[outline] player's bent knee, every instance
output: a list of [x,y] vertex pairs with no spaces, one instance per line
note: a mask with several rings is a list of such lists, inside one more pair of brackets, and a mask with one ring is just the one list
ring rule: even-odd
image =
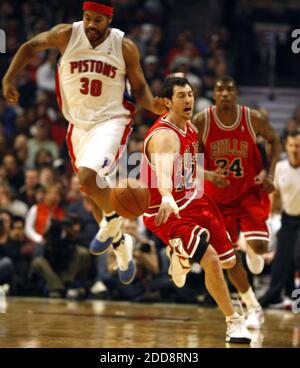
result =
[[213,247],[210,245],[209,245],[201,260],[200,264],[207,272],[208,268],[211,272],[216,272],[220,270],[221,268],[220,262],[217,254]]
[[216,275],[222,271],[221,265],[217,255],[208,255],[205,260],[205,263],[203,264],[202,265],[204,269],[205,272],[210,272]]
[[221,265],[223,269],[231,269],[235,267],[237,261],[235,255],[234,258],[231,259],[227,261],[222,262]]

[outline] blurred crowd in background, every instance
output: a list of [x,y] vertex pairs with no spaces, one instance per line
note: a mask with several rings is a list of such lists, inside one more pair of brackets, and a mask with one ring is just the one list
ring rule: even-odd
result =
[[[189,275],[186,287],[177,290],[169,280],[167,275],[168,261],[164,253],[164,245],[145,230],[140,220],[135,221],[125,220],[124,231],[136,237],[135,255],[138,265],[138,273],[133,285],[125,286],[118,281],[113,257],[109,253],[99,257],[92,257],[88,251],[89,243],[99,228],[92,216],[91,207],[80,191],[78,179],[73,175],[65,140],[68,124],[58,109],[55,90],[55,75],[58,53],[54,49],[36,55],[17,79],[21,98],[17,106],[8,105],[0,96],[0,284],[8,284],[10,295],[33,295],[75,298],[92,297],[138,301],[212,302],[204,287],[202,269],[195,266]],[[251,49],[253,33],[250,1],[232,1],[229,7],[226,1],[220,1],[219,27],[201,37],[192,29],[181,29],[170,24],[175,5],[173,0],[117,0],[113,25],[123,30],[139,46],[144,73],[154,95],[159,97],[164,78],[172,72],[184,72],[193,87],[195,96],[195,112],[199,111],[213,104],[212,93],[216,78],[225,74],[236,76],[238,83],[251,77],[255,50]],[[17,0],[13,2],[3,0],[0,5],[0,28],[5,29],[7,36],[7,54],[1,54],[0,73],[1,78],[20,44],[29,38],[59,23],[70,23],[81,19],[80,2],[69,0],[49,0],[45,2]],[[134,130],[129,143],[129,153],[140,152],[145,133],[156,117],[150,113],[138,107]],[[284,142],[287,132],[300,129],[300,107],[290,113],[290,118],[281,134],[284,154]]]

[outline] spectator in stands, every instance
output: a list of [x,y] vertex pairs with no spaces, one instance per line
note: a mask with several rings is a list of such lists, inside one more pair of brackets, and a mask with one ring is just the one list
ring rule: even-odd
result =
[[49,92],[55,93],[55,74],[57,62],[58,54],[56,50],[50,50],[46,60],[37,70],[36,80],[37,82],[37,87],[42,90]]
[[54,184],[57,180],[57,176],[54,168],[50,165],[43,166],[45,167],[40,168],[39,175],[39,183],[45,188],[47,188]]
[[10,186],[14,193],[17,193],[22,185],[24,184],[24,174],[22,170],[19,166],[17,162],[16,157],[12,154],[6,154],[3,158],[2,165],[3,163],[3,168],[5,169],[7,177],[7,180]]
[[18,198],[24,202],[30,207],[36,202],[36,198],[35,196],[37,188],[38,190],[39,184],[39,175],[38,170],[34,169],[27,169],[25,173],[25,181],[24,185],[20,188],[18,195]]
[[46,192],[44,202],[33,205],[30,209],[28,213],[26,218],[25,229],[25,233],[28,239],[37,244],[44,244],[44,236],[47,230],[52,219],[63,220],[65,215],[65,211],[60,206],[63,196],[62,192],[62,188],[60,184],[56,183],[46,189]]
[[28,158],[28,140],[27,136],[23,134],[18,134],[20,135],[17,135],[14,141],[14,150],[15,156],[19,166],[23,168],[23,171],[26,166],[26,162]]
[[52,220],[50,226],[45,235],[45,248],[42,256],[38,256],[33,260],[30,273],[33,280],[35,276],[42,278],[46,283],[49,293],[49,297],[62,297],[66,295],[67,298],[76,299],[86,296],[87,277],[90,265],[90,255],[87,249],[78,245],[78,239],[77,237],[80,232],[80,222],[76,217],[68,218],[64,221]]
[[23,202],[17,199],[13,198],[14,194],[13,194],[9,185],[4,182],[0,183],[0,207],[1,209],[5,209],[11,213],[12,215],[17,216],[25,217],[28,211],[28,206]]
[[83,196],[82,195],[80,183],[77,175],[73,175],[71,178],[68,192],[66,196],[66,201],[70,204],[77,201],[81,201]]
[[166,59],[167,71],[168,74],[171,70],[171,65],[176,57],[182,54],[185,45],[192,40],[192,36],[190,31],[183,31],[179,33],[178,33],[175,40],[175,44],[169,48]]
[[26,265],[26,261],[22,253],[23,241],[16,235],[15,226],[16,223],[22,223],[24,220],[20,218],[13,219],[11,213],[5,210],[1,210],[0,213],[0,285],[7,284],[9,285],[10,294],[15,295],[26,291],[27,277],[28,269]]
[[200,85],[201,84],[201,80],[192,70],[192,60],[186,56],[178,55],[179,56],[175,57],[171,65],[170,66],[171,71],[174,73],[183,73],[184,75],[188,80],[190,84],[196,84]]
[[38,120],[34,126],[34,138],[31,138],[28,143],[28,162],[27,166],[33,168],[38,151],[43,148],[51,153],[53,159],[57,159],[59,157],[59,153],[57,145],[49,139],[49,124],[44,120]]
[[40,169],[46,166],[48,167],[53,165],[53,157],[50,151],[44,148],[42,148],[37,151],[34,161],[34,167],[38,169]]
[[29,291],[30,293],[28,275],[30,266],[33,256],[34,249],[34,245],[27,240],[25,236],[24,227],[24,218],[17,216],[13,217],[10,232],[11,245],[10,248],[14,250],[14,254],[13,258],[14,268],[15,272],[13,282],[13,288],[12,292],[17,295],[26,295]]
[[6,284],[10,284],[13,280],[14,272],[13,260],[11,256],[11,251],[9,235],[12,219],[10,212],[5,210],[1,210],[0,213],[0,285]]
[[158,79],[163,79],[163,77],[159,70],[159,60],[157,56],[155,55],[148,55],[144,58],[143,63],[143,68],[145,76],[149,84],[151,84],[153,80]]
[[80,199],[69,204],[67,208],[67,213],[71,214],[75,214],[81,219],[82,223],[82,229],[80,235],[79,233],[79,238],[80,242],[83,246],[88,247],[95,233],[95,228],[97,231],[97,224],[92,214],[92,207],[89,200],[86,196],[82,195]]
[[29,115],[29,117],[33,110],[29,111],[22,111],[17,115],[15,125],[16,125],[16,129],[15,131],[17,135],[23,135],[27,137],[29,137],[30,133],[30,126],[28,118],[28,114]]

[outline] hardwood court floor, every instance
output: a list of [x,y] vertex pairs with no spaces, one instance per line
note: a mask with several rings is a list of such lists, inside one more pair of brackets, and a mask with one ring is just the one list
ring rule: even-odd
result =
[[[222,316],[218,309],[206,309],[193,305],[155,304],[136,304],[121,302],[93,301],[76,302],[62,300],[31,298],[7,298],[6,313],[0,313],[0,347],[61,347],[136,348],[189,348],[212,347],[226,347],[225,338],[225,324]],[[256,332],[253,336],[252,347],[300,347],[300,314],[295,314],[291,312],[268,310],[266,314],[266,321],[261,333]],[[232,345],[229,347],[245,347],[242,345]]]

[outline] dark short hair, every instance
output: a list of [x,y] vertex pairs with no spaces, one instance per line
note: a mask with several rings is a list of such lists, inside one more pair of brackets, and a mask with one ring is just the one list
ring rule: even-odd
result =
[[294,138],[300,135],[300,128],[297,129],[297,130],[289,132],[287,135],[287,139],[289,137]]
[[233,83],[237,89],[237,84],[234,78],[228,75],[224,75],[224,76],[219,77],[216,79],[215,86],[216,86],[218,82],[224,83],[225,84]]
[[[97,3],[100,4],[113,7],[114,5],[114,1],[112,0],[92,0],[92,1]],[[82,3],[86,2],[88,0],[83,0]]]
[[15,223],[19,222],[23,222],[22,223],[24,227],[25,221],[25,219],[21,216],[13,216],[12,227],[13,227]]
[[186,78],[180,77],[167,77],[165,81],[162,88],[162,97],[170,99],[172,99],[173,94],[175,85],[176,86],[178,86],[185,87],[183,86],[188,85],[192,88],[191,84],[189,82]]

